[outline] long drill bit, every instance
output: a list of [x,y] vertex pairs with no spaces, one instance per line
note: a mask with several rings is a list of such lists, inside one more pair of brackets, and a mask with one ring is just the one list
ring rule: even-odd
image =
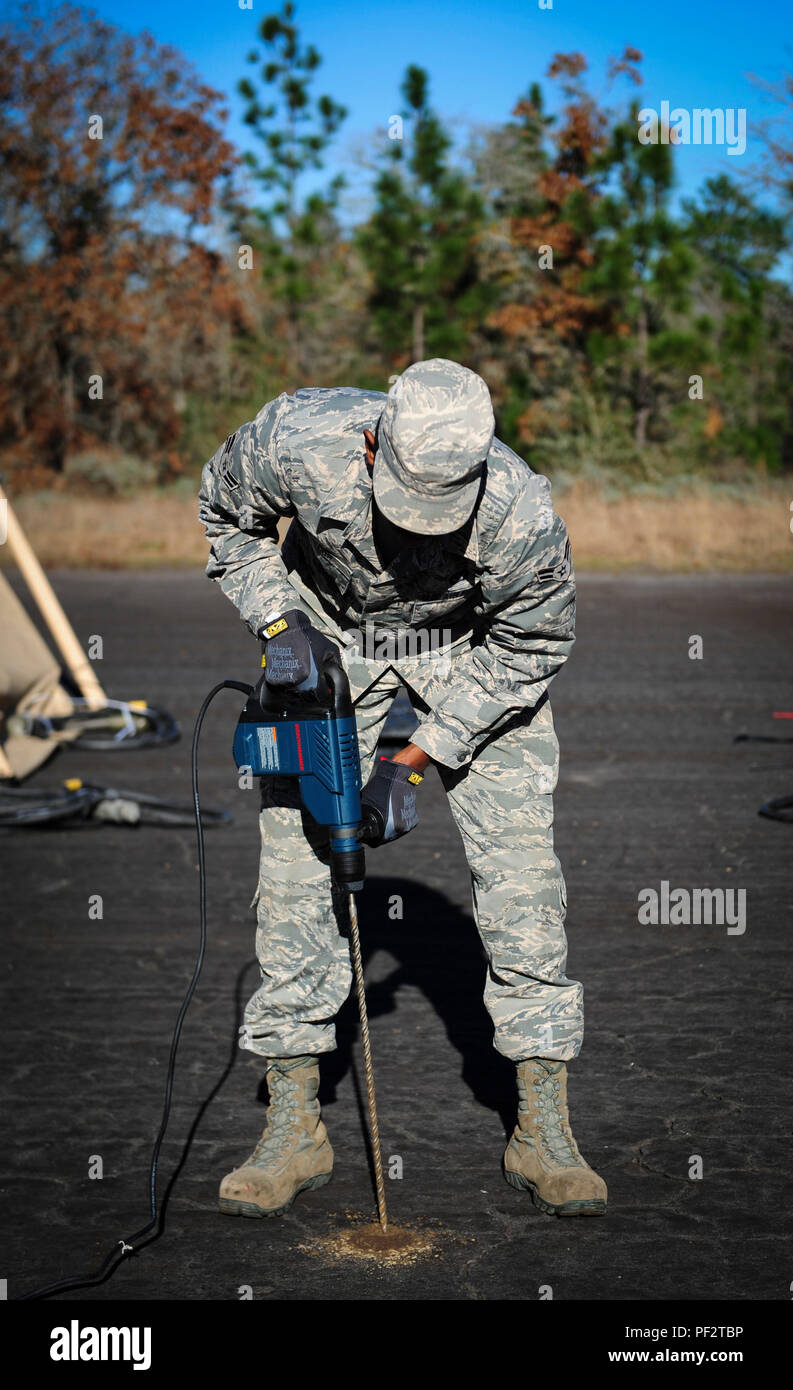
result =
[[377,1114],[373,1068],[364,984],[362,959],[354,892],[348,894],[352,955],[359,1011],[368,1103],[370,1133],[374,1166],[379,1221],[383,1233],[387,1231],[387,1212],[378,1119]]

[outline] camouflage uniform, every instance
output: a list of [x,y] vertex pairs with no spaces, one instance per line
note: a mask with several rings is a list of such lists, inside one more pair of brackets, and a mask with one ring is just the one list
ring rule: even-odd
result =
[[[485,995],[499,1052],[516,1061],[535,1056],[567,1060],[577,1055],[582,1039],[582,988],[566,976],[565,886],[553,845],[553,799],[559,754],[546,687],[571,650],[574,638],[575,582],[565,526],[552,509],[549,484],[488,431],[483,436],[487,467],[455,493],[444,493],[443,468],[430,480],[427,507],[419,499],[415,531],[437,531],[383,567],[372,534],[372,480],[365,462],[363,429],[379,430],[373,485],[379,508],[404,523],[404,492],[416,499],[416,482],[398,471],[411,446],[394,429],[393,405],[400,383],[388,394],[351,388],[306,388],[273,400],[226,441],[203,470],[199,513],[212,548],[207,573],[218,582],[254,634],[279,614],[298,606],[341,646],[356,705],[364,781],[370,774],[377,739],[401,679],[422,722],[410,740],[435,760],[460,831],[472,876],[475,917],[488,961]],[[266,1058],[317,1054],[335,1047],[334,1019],[353,981],[341,901],[329,884],[327,835],[301,810],[294,781],[263,778],[257,945],[262,982],[246,1007],[241,1045]],[[277,545],[277,523],[293,518],[282,548]],[[415,639],[431,630],[438,636],[428,652]]]

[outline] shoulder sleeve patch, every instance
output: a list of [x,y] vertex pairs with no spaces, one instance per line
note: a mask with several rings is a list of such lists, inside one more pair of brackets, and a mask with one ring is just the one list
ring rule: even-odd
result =
[[231,470],[231,452],[238,433],[236,431],[227,438],[225,443],[217,471],[219,476],[226,484],[230,490],[234,490],[240,486],[240,482],[236,477]]
[[572,567],[569,537],[566,541],[563,557],[556,565],[542,568],[538,570],[538,581],[544,585],[554,582],[560,584],[564,582],[569,578]]

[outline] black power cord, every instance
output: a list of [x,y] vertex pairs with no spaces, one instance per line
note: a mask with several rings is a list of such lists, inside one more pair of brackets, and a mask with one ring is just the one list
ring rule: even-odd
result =
[[250,697],[253,693],[250,685],[228,679],[215,685],[206,697],[198,713],[194,727],[191,756],[192,786],[199,864],[200,902],[200,941],[192,976],[181,1004],[172,1035],[167,1072],[162,1118],[153,1149],[149,1175],[150,1219],[146,1225],[131,1235],[116,1242],[93,1275],[72,1277],[46,1285],[20,1296],[16,1301],[28,1301],[46,1298],[71,1289],[98,1285],[110,1277],[126,1257],[150,1242],[144,1239],[160,1225],[157,1203],[156,1181],[159,1157],[169,1121],[176,1056],[184,1020],[199,980],[205,955],[207,936],[205,847],[199,800],[198,773],[198,743],[203,720],[211,701],[222,689],[235,689]]
[[[34,787],[10,787],[0,784],[0,830],[25,830],[33,827],[68,824],[94,828],[110,824],[137,826],[187,827],[194,824],[194,809],[132,789],[103,787],[71,778],[60,787],[49,789]],[[201,817],[204,826],[226,824],[232,819],[229,812],[203,807]]]

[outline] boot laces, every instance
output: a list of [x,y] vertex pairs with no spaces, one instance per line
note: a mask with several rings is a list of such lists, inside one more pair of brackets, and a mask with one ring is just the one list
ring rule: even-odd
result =
[[270,1105],[268,1106],[266,1127],[251,1156],[250,1162],[274,1159],[282,1155],[292,1138],[295,1130],[299,1127],[299,1111],[296,1098],[301,1089],[301,1085],[291,1080],[287,1074],[274,1070],[269,1073]]
[[540,1135],[545,1149],[553,1161],[561,1166],[581,1166],[583,1161],[573,1138],[571,1130],[563,1115],[559,1100],[561,1092],[561,1085],[557,1078],[548,1072],[532,1083],[537,1096],[537,1109]]

